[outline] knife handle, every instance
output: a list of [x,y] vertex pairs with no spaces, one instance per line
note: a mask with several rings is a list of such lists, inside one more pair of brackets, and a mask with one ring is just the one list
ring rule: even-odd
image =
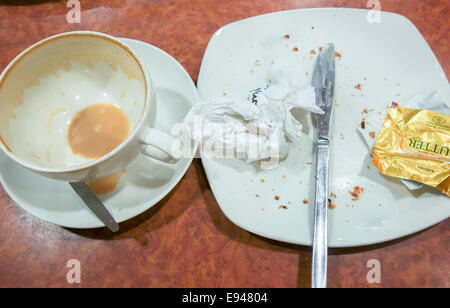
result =
[[328,189],[329,159],[329,140],[325,139],[319,139],[317,149],[316,189],[315,198],[315,214],[314,237],[313,244],[312,277],[312,288],[326,288],[327,284],[327,262],[328,250],[327,227],[328,203],[329,187]]

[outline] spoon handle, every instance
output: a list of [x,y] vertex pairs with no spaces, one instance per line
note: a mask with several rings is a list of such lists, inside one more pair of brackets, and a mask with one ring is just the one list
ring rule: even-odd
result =
[[95,214],[97,218],[105,224],[105,226],[113,232],[117,232],[119,230],[119,226],[112,216],[103,203],[98,197],[90,188],[86,183],[82,182],[71,182],[70,185],[73,189],[84,202],[89,209]]

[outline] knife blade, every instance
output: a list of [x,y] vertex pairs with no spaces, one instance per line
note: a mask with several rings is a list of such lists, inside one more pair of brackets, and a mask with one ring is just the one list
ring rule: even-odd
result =
[[315,90],[316,98],[316,104],[325,112],[322,114],[314,114],[316,119],[318,131],[318,139],[329,139],[329,132],[333,107],[334,90],[335,82],[335,45],[330,43],[320,52],[315,64],[311,83]]
[[335,49],[334,44],[330,43],[319,54],[315,64],[311,83],[315,90],[316,98],[316,104],[325,112],[322,114],[314,114],[317,124],[317,162],[316,179],[314,227],[312,270],[312,288],[326,288],[327,284],[328,231],[327,228],[328,203],[329,187],[328,189],[329,159],[329,134],[333,108],[334,91],[335,83]]
[[73,189],[84,202],[91,210],[105,225],[107,227],[113,232],[117,232],[119,230],[119,226],[112,216],[103,203],[98,197],[90,188],[86,183],[82,182],[71,182],[70,185]]

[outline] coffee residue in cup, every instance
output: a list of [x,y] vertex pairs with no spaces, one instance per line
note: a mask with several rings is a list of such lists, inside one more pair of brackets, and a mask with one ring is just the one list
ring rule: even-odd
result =
[[127,115],[118,107],[112,104],[100,103],[86,107],[74,115],[68,130],[68,143],[74,154],[90,159],[97,159],[107,154],[112,151],[124,141],[125,141],[130,132],[130,124]]

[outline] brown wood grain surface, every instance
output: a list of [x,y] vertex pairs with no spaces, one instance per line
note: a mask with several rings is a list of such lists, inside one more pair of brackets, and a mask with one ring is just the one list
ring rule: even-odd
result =
[[[120,233],[112,234],[104,229],[83,231],[66,229],[43,222],[19,208],[0,187],[0,287],[72,287],[66,281],[67,261],[74,258],[81,261],[82,273],[82,287],[310,287],[310,248],[284,244],[258,237],[235,226],[222,214],[209,187],[201,162],[196,159],[183,179],[165,199],[142,215],[122,224]],[[145,41],[164,49],[176,58],[196,81],[203,54],[211,35],[220,27],[234,21],[259,14],[288,9],[315,7],[347,7],[366,8],[367,0],[261,0],[255,1],[233,0],[113,0],[81,0],[81,24],[69,24],[64,17],[69,10],[66,6],[67,1],[48,1],[0,0],[0,71],[19,53],[31,44],[48,36],[71,30],[92,30]],[[329,287],[450,287],[450,257],[449,248],[450,224],[448,220],[434,227],[409,237],[384,244],[361,248],[332,250],[329,259]],[[380,0],[382,9],[405,15],[417,26],[432,48],[448,76],[450,67],[449,47],[450,19],[448,0]],[[382,265],[382,284],[369,284],[366,279],[367,271],[366,264],[369,259],[379,259]]]

